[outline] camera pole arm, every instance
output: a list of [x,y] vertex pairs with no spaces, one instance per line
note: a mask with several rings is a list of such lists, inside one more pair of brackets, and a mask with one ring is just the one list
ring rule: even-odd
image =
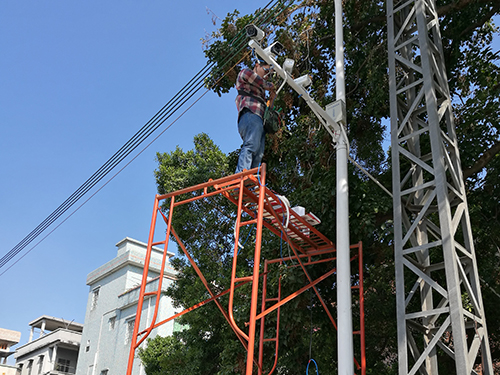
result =
[[258,42],[254,40],[250,40],[248,44],[257,54],[269,64],[272,65],[277,74],[295,91],[302,97],[322,124],[332,137],[334,142],[337,143],[340,137],[344,137],[348,144],[348,141],[344,129],[341,129],[342,125],[334,120],[332,116],[319,105],[309,94],[302,85],[296,82],[277,62],[272,55],[262,48]]

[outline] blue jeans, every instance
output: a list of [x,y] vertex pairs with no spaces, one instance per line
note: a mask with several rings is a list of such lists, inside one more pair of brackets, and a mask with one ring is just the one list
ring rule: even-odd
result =
[[240,152],[237,166],[235,174],[241,172],[245,169],[247,170],[258,167],[260,164],[264,153],[265,141],[265,132],[263,126],[263,119],[259,116],[248,110],[245,108],[239,118],[238,125],[238,130],[243,142]]

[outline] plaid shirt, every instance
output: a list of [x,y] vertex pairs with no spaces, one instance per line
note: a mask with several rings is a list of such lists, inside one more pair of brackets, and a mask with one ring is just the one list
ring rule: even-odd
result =
[[[260,97],[265,101],[265,89],[268,89],[272,87],[272,83],[265,80],[253,71],[247,68],[241,70],[237,78],[236,87],[237,90],[242,90],[255,96]],[[265,111],[265,105],[256,99],[249,96],[237,95],[235,102],[239,114],[244,108],[248,108],[252,112],[258,115],[262,118]]]

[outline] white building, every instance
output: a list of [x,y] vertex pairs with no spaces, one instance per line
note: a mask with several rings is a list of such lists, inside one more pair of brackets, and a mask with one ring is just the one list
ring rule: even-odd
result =
[[6,329],[0,328],[0,375],[16,375],[16,367],[7,364],[7,359],[10,355],[14,354],[14,351],[10,351],[10,348],[14,345],[18,344],[20,340],[21,334],[20,332]]
[[[122,375],[126,373],[130,347],[130,340],[134,325],[147,245],[131,238],[126,238],[115,245],[118,249],[116,257],[89,274],[86,282],[90,286],[81,347],[78,360],[77,375]],[[154,291],[158,290],[159,273],[164,249],[153,248],[148,276],[147,291]],[[151,297],[144,302],[141,318],[141,329],[147,328],[153,316],[156,297]],[[158,322],[175,314],[169,298],[162,294],[159,301]],[[164,279],[162,283],[162,290],[166,290],[175,279],[175,272],[169,265],[168,259],[175,254],[168,252]],[[172,321],[153,330],[149,337],[152,338],[159,334],[163,336],[172,335],[174,322]],[[133,374],[145,374],[138,358],[135,358]]]
[[[82,324],[44,315],[30,323],[31,329],[29,343],[17,348],[14,355],[19,375],[35,375],[42,374],[46,375],[75,374],[83,326]],[[39,338],[34,338],[35,330],[39,330]]]

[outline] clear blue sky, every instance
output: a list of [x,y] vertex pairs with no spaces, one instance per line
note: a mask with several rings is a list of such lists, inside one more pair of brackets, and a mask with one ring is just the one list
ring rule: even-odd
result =
[[[269,1],[201,0],[172,1],[148,0],[73,1],[61,0],[2,0],[0,8],[0,257],[8,252],[67,198],[131,137],[206,64],[200,39],[215,28],[206,7],[222,18],[236,8],[246,15]],[[206,131],[226,154],[242,144],[236,129],[236,112],[233,92],[222,97],[209,93],[84,206],[0,278],[0,327],[22,332],[21,345],[29,339],[29,322],[44,314],[84,323],[88,291],[86,275],[115,256],[117,242],[127,236],[143,241],[147,239],[156,188],[153,174],[156,152],[170,152],[178,145],[185,150],[191,149],[194,135]]]
[[[212,14],[207,14],[207,7],[221,18],[236,8],[246,15],[269,1],[215,0],[168,1],[164,0],[72,0],[2,0],[0,7],[0,257],[9,251],[66,199],[134,134],[206,64],[200,39],[213,29]],[[83,323],[88,293],[86,275],[115,256],[117,242],[127,236],[143,241],[147,240],[156,188],[153,174],[156,152],[170,152],[178,145],[185,150],[191,149],[193,136],[204,131],[227,153],[239,147],[241,142],[236,130],[235,91],[220,98],[212,92],[208,94],[84,206],[0,278],[0,327],[20,331],[22,345],[28,341],[29,322],[44,314]]]

